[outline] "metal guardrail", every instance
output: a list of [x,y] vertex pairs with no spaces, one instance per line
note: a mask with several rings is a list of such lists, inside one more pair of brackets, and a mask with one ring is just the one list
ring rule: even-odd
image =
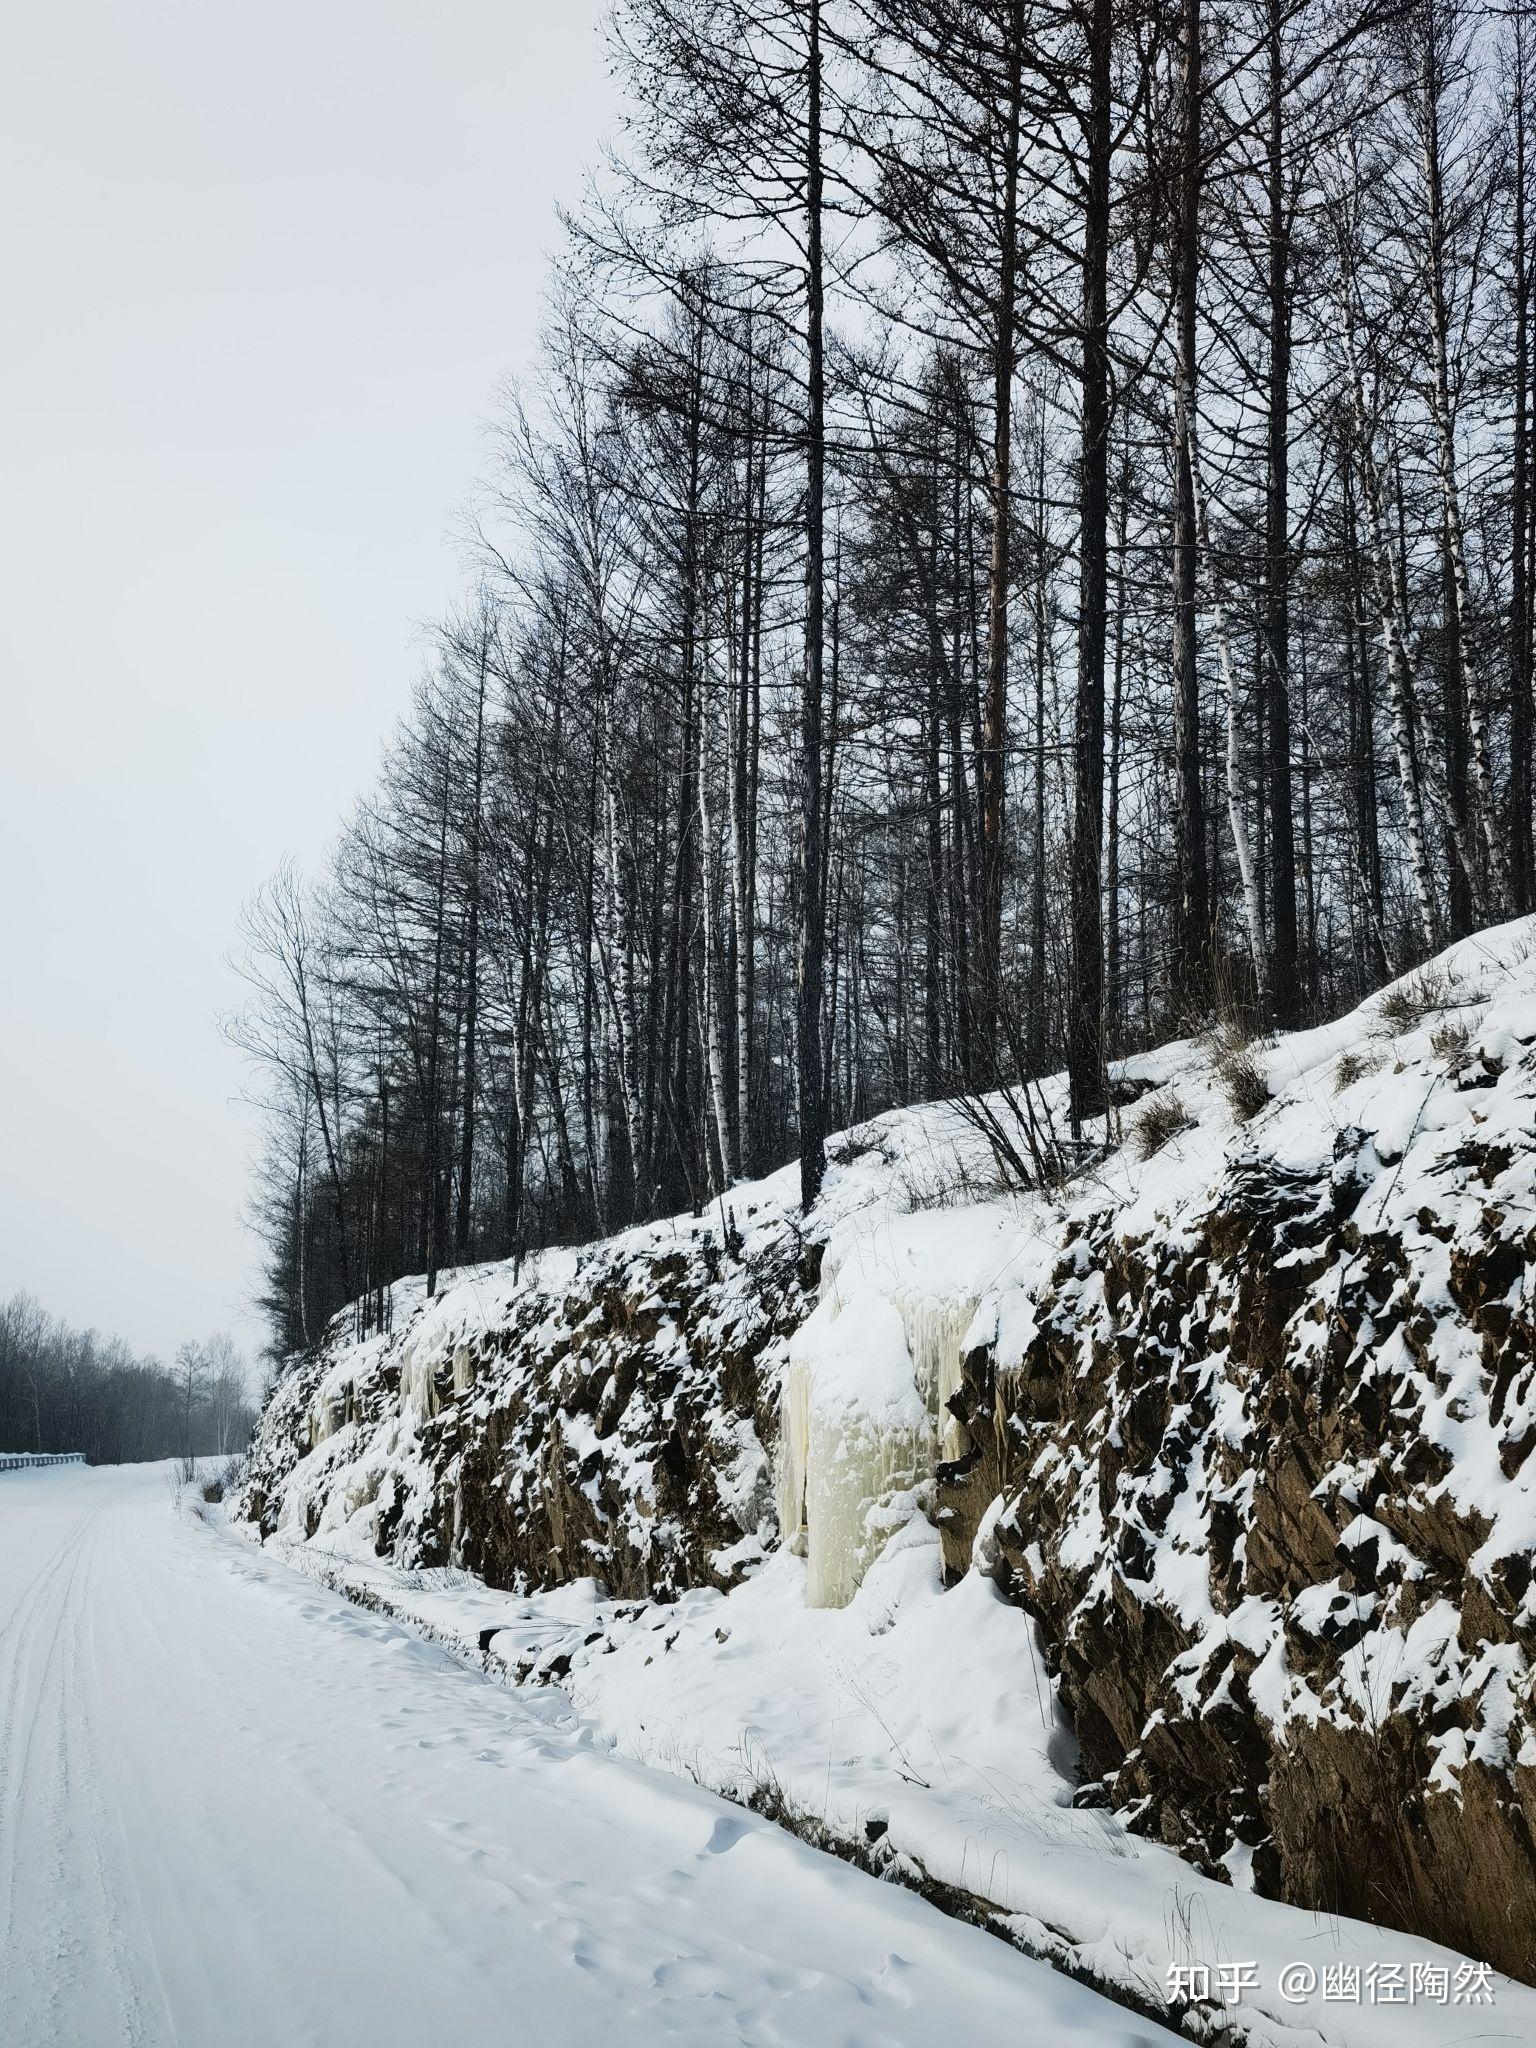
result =
[[79,1465],[85,1462],[83,1452],[53,1454],[33,1453],[0,1453],[0,1471],[27,1468],[60,1465]]

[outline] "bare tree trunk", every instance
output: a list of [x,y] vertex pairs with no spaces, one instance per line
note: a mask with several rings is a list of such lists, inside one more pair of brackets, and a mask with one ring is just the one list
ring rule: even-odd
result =
[[301,1108],[302,1119],[295,1175],[293,1226],[295,1238],[294,1258],[297,1317],[301,1343],[306,1350],[310,1347],[311,1341],[307,1299],[307,1262],[305,1256],[305,1240],[308,1212],[306,1185],[307,1148],[308,1144],[307,1116]]
[[962,502],[964,486],[962,421],[959,408],[964,395],[957,388],[951,499],[951,561],[952,607],[947,704],[951,838],[951,915],[955,952],[956,1030],[959,1078],[970,1086],[976,1071],[974,1016],[975,993],[970,916],[977,895],[971,884],[976,872],[970,779],[967,772],[963,722],[964,718],[962,572],[964,562]]
[[801,716],[800,818],[800,923],[797,970],[797,1035],[802,1205],[808,1210],[818,1197],[825,1174],[826,1107],[822,1052],[825,917],[822,832],[822,738],[825,410],[823,316],[823,216],[821,0],[808,0],[806,216],[807,240],[807,354],[805,632]]
[[981,1052],[989,1068],[987,1080],[995,1080],[999,1054],[999,1023],[1002,1000],[1002,909],[1007,730],[1008,617],[1011,522],[1011,437],[1013,380],[1016,355],[1018,198],[1023,61],[1023,0],[1009,0],[1007,20],[1007,99],[1004,111],[1003,185],[999,223],[1001,246],[993,347],[993,444],[989,488],[991,535],[987,622],[987,664],[982,714],[981,777],[982,902],[980,923],[981,985],[978,1022]]
[[473,1208],[472,1201],[478,1075],[477,1050],[479,979],[479,942],[481,907],[481,848],[484,775],[484,721],[489,625],[482,624],[478,661],[475,740],[473,757],[469,849],[469,894],[466,963],[464,1091],[455,1240],[455,1255],[462,1261],[469,1257]]
[[695,627],[691,605],[685,609],[683,635],[683,680],[680,726],[678,829],[669,931],[661,1055],[671,1131],[674,1172],[666,1189],[670,1200],[693,1199],[693,1175],[688,1143],[691,1115],[689,1028],[694,891],[696,811],[689,794],[696,771],[693,752],[696,714],[694,664]]
[[1385,938],[1382,872],[1378,818],[1375,739],[1368,638],[1364,616],[1365,596],[1350,457],[1346,444],[1340,465],[1351,616],[1346,623],[1345,642],[1351,701],[1352,787],[1355,842],[1354,864],[1368,935],[1365,975],[1370,986],[1377,985],[1389,975],[1389,953]]
[[[633,960],[627,901],[619,843],[617,784],[612,752],[609,693],[606,687],[600,714],[600,768],[602,788],[603,896],[604,911],[602,944],[607,1024],[606,1038],[610,1076],[609,1131],[611,1162],[610,1202],[617,1200],[616,1216],[627,1222],[632,1211],[634,1167],[638,1148],[638,1118],[630,1056],[633,1013]],[[619,1129],[612,1128],[612,1112],[617,1107],[621,1121]],[[622,1135],[622,1147],[613,1142]]]
[[1371,449],[1358,372],[1354,370],[1356,432],[1378,591],[1378,604],[1386,661],[1388,697],[1421,936],[1426,951],[1434,951],[1438,942],[1438,918],[1424,826],[1422,797],[1413,740],[1413,673],[1400,623],[1397,560],[1385,527],[1379,475]]
[[1197,438],[1192,430],[1188,442],[1192,486],[1195,494],[1197,527],[1209,570],[1217,641],[1224,687],[1226,740],[1225,773],[1229,822],[1241,885],[1250,957],[1260,998],[1267,1001],[1268,993],[1263,925],[1256,870],[1250,838],[1244,780],[1239,694],[1221,590],[1220,577],[1210,539],[1208,503],[1200,470]]
[[1047,893],[1046,685],[1049,662],[1048,509],[1046,493],[1045,405],[1041,395],[1034,498],[1036,545],[1034,605],[1034,694],[1032,860],[1032,917],[1027,1041],[1031,1060],[1037,1071],[1044,1071],[1047,1061],[1046,969]]
[[[927,660],[927,691],[924,712],[924,800],[926,851],[923,906],[924,982],[924,1092],[932,1098],[940,1093],[943,1075],[942,988],[944,953],[942,919],[945,873],[942,804],[942,734],[945,679],[937,598],[940,534],[940,480],[937,451],[934,447],[931,477],[931,519],[926,581],[923,590]],[[914,549],[921,544],[913,534]]]
[[1265,528],[1266,598],[1264,628],[1267,667],[1265,692],[1274,970],[1269,989],[1276,1025],[1293,1023],[1299,989],[1289,681],[1290,538],[1289,533],[1290,374],[1290,233],[1283,112],[1285,84],[1281,38],[1286,12],[1285,0],[1267,0],[1266,40],[1269,93],[1266,168],[1269,233],[1268,292],[1269,354]]
[[759,1151],[754,1085],[755,1063],[755,997],[757,922],[757,826],[761,723],[761,663],[763,628],[764,529],[766,522],[767,394],[765,389],[762,447],[758,467],[758,492],[751,551],[751,597],[747,619],[749,642],[743,666],[738,755],[740,844],[737,964],[738,1074],[738,1170],[754,1171]]
[[1125,662],[1126,562],[1129,504],[1129,450],[1127,446],[1121,474],[1118,509],[1115,581],[1114,644],[1109,730],[1108,805],[1106,825],[1104,894],[1108,915],[1105,992],[1106,1033],[1115,1032],[1123,1021],[1122,923],[1120,913],[1121,776]]
[[751,680],[757,631],[754,588],[755,519],[754,515],[755,453],[750,361],[745,382],[747,412],[742,509],[740,629],[728,698],[727,726],[730,880],[733,944],[729,966],[733,971],[734,1025],[734,1117],[729,1173],[739,1175],[751,1148],[750,1029],[750,954],[754,943],[749,898],[751,891],[748,854],[749,763],[751,735]]
[[1376,459],[1355,332],[1355,288],[1350,221],[1338,222],[1340,293],[1339,311],[1357,459],[1363,491],[1386,669],[1388,700],[1421,939],[1425,950],[1433,953],[1438,942],[1439,921],[1425,831],[1419,767],[1414,744],[1414,677],[1403,626],[1407,614],[1403,559],[1388,530],[1381,475]]
[[1203,1008],[1208,994],[1212,929],[1207,866],[1208,855],[1202,786],[1196,592],[1198,546],[1191,455],[1195,430],[1202,102],[1200,0],[1181,0],[1179,90],[1179,208],[1173,253],[1176,353],[1174,405],[1175,483],[1172,572],[1174,619],[1173,684],[1175,779],[1175,884],[1173,997],[1183,1011]]
[[1087,178],[1083,228],[1079,579],[1079,602],[1071,864],[1071,971],[1068,990],[1068,1057],[1072,1118],[1076,1127],[1103,1106],[1106,1076],[1102,902],[1104,695],[1108,546],[1108,472],[1110,416],[1108,300],[1112,70],[1114,27],[1113,0],[1092,0],[1088,37]]
[[[1483,841],[1494,910],[1508,901],[1508,875],[1497,812],[1482,693],[1471,645],[1471,604],[1456,458],[1449,375],[1449,322],[1445,284],[1443,177],[1439,128],[1440,97],[1443,90],[1439,38],[1431,9],[1421,47],[1419,122],[1426,205],[1426,283],[1432,347],[1432,404],[1443,507],[1443,537],[1451,599],[1448,621],[1469,745],[1477,830]],[[1460,803],[1459,775],[1447,770],[1452,804]]]
[[709,783],[713,764],[711,698],[707,649],[701,663],[700,742],[696,798],[698,809],[704,949],[701,1000],[706,1077],[715,1136],[713,1153],[706,1142],[706,1163],[715,1191],[719,1192],[730,1178],[731,1161],[722,1036],[717,906],[720,898],[714,827],[709,810]]
[[440,1054],[442,978],[446,915],[447,849],[451,766],[445,746],[437,869],[432,986],[429,1020],[426,1104],[429,1185],[428,1192],[426,1258],[426,1292],[429,1299],[435,1295],[439,1261],[441,1257],[444,1215],[441,1150]]
[[1512,909],[1523,914],[1536,905],[1536,860],[1532,836],[1533,734],[1531,612],[1528,555],[1530,536],[1529,322],[1531,287],[1527,216],[1528,150],[1527,18],[1522,7],[1513,13],[1512,111],[1514,128],[1513,203],[1514,335],[1511,521],[1510,684],[1510,782],[1508,802]]

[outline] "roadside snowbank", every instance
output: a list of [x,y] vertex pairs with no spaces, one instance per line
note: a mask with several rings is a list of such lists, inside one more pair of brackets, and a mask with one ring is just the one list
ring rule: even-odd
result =
[[1421,1939],[1277,1903],[1207,1876],[1102,1809],[1073,1807],[1076,1746],[1032,1626],[977,1572],[945,1591],[936,1534],[919,1518],[892,1539],[846,1608],[807,1607],[804,1562],[780,1550],[729,1594],[700,1588],[671,1603],[613,1602],[591,1580],[528,1597],[495,1591],[451,1570],[412,1572],[317,1542],[268,1545],[305,1573],[415,1628],[510,1682],[559,1688],[573,1724],[598,1746],[725,1793],[985,1921],[1026,1950],[1202,2039],[1229,2038],[1264,2048],[1448,2048],[1468,2040],[1516,2044],[1536,2038],[1536,1992]]
[[[1434,1966],[1434,1936],[1532,1972],[1536,1863],[1523,1813],[1536,1810],[1536,1511],[1527,1454],[1536,1446],[1536,929],[1529,920],[1469,940],[1335,1024],[1272,1042],[1185,1041],[1117,1065],[1107,1142],[1058,1184],[1011,1186],[977,1117],[946,1103],[890,1114],[833,1140],[825,1197],[801,1228],[792,1169],[732,1191],[727,1203],[583,1249],[462,1275],[432,1304],[410,1282],[394,1289],[392,1332],[356,1345],[345,1330],[283,1382],[263,1422],[245,1511],[286,1554],[517,1675],[556,1679],[603,1741],[829,1832],[878,1866],[983,1903],[1029,1946],[1145,2002],[1180,1964],[1256,1963],[1237,2015],[1255,2040],[1438,2041],[1464,2037],[1469,2007],[1324,1993],[1322,1962]],[[1047,1137],[1065,1133],[1064,1084],[1048,1080],[1031,1107]],[[1314,1962],[1317,1990],[1294,2005],[1278,1989],[1281,1964]],[[1529,1993],[1502,1984],[1498,2003],[1536,2033]],[[1319,1909],[1321,1919],[1252,1896],[1251,1884]]]

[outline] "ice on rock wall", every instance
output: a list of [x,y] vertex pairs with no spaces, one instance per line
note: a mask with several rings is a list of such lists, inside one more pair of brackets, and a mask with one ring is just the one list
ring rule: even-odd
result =
[[967,1335],[976,1318],[978,1302],[972,1296],[945,1299],[903,1292],[895,1298],[912,1364],[915,1384],[933,1422],[939,1459],[957,1456],[962,1447],[960,1425],[949,1409],[950,1398],[959,1390]]
[[780,1433],[775,1477],[777,1514],[782,1538],[787,1548],[797,1556],[805,1556],[805,1494],[811,1388],[811,1363],[805,1352],[803,1330],[791,1343],[790,1355],[780,1395]]
[[433,1346],[419,1335],[402,1348],[400,1360],[400,1396],[402,1409],[422,1420],[429,1419],[438,1413],[441,1405],[436,1380],[437,1357]]
[[792,1343],[782,1392],[778,1487],[781,1528],[790,1547],[808,1559],[806,1601],[817,1608],[845,1605],[891,1533],[919,1504],[912,1495],[933,1477],[935,1461],[959,1452],[959,1426],[948,1407],[983,1302],[1002,1263],[993,1221],[950,1213],[856,1221],[824,1259],[820,1302]]
[[[422,1423],[440,1414],[446,1402],[473,1392],[495,1347],[488,1344],[485,1318],[493,1297],[476,1283],[481,1269],[462,1269],[447,1292],[425,1302],[424,1310],[398,1347],[401,1411]],[[524,1272],[530,1286],[539,1266],[531,1260]]]
[[928,1411],[919,1394],[901,1316],[889,1299],[862,1289],[845,1299],[834,1285],[792,1341],[783,1397],[780,1509],[783,1532],[807,1558],[806,1602],[813,1607],[845,1606],[894,1526],[905,1518],[902,1501],[933,1468],[933,1430]]
[[348,1412],[349,1381],[347,1377],[333,1372],[317,1388],[309,1406],[308,1417],[308,1434],[310,1448],[317,1448],[339,1432],[346,1423]]
[[312,1449],[318,1447],[336,1432],[340,1424],[340,1414],[337,1405],[331,1396],[323,1391],[315,1400],[311,1407],[309,1419],[309,1443]]

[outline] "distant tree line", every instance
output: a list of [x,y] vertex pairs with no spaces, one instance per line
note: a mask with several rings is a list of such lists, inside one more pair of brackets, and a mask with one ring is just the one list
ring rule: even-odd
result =
[[171,1367],[133,1353],[123,1340],[73,1328],[21,1292],[0,1303],[0,1451],[81,1452],[94,1464],[234,1453],[245,1447],[254,1421],[243,1360],[226,1334],[181,1346]]
[[275,1348],[310,1346],[339,1304],[376,1323],[392,1278],[607,1230],[681,1205],[727,1204],[732,1181],[799,1153],[805,1198],[820,1186],[828,1130],[914,1097],[978,1095],[1066,1065],[1072,1122],[1050,1146],[1080,1160],[1105,1141],[1111,1059],[1232,1012],[1265,1029],[1325,1016],[1457,935],[1536,903],[1532,834],[1532,32],[1525,9],[1409,0],[621,0],[609,32],[629,111],[610,163],[569,221],[539,362],[506,401],[470,529],[470,595],[440,630],[413,706],[321,877],[283,870],[247,911],[242,958],[253,996],[230,1029],[255,1060],[270,1133],[257,1196]]

